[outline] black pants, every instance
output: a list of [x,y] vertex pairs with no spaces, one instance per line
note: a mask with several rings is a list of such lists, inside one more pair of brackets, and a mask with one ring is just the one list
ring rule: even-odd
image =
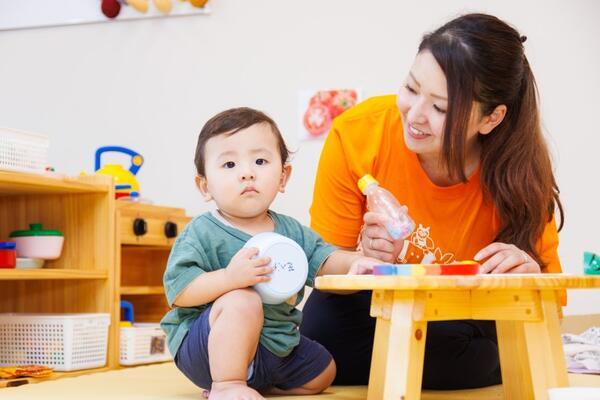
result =
[[[422,386],[426,389],[443,390],[477,388],[501,383],[501,377],[495,323],[491,321],[462,320],[428,322]],[[320,343],[330,351],[337,365],[337,374],[334,384],[343,385],[364,385],[368,383],[376,319],[369,316],[371,292],[365,291],[350,295],[338,295],[313,290],[303,309],[304,318],[300,328],[302,334]]]

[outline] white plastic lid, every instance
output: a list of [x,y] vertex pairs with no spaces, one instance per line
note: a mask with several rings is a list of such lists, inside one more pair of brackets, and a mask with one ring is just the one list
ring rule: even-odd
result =
[[257,284],[253,287],[260,295],[264,304],[279,304],[284,302],[289,298],[299,292],[305,285],[308,274],[308,261],[304,250],[294,241],[282,235],[272,232],[265,232],[253,236],[243,247],[256,247],[259,251],[258,257],[262,257],[266,256],[271,258],[271,263],[268,265],[275,269],[270,275],[272,281]]

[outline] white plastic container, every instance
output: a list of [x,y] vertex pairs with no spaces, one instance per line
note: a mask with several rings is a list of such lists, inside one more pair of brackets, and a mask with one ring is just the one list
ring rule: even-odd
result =
[[44,230],[41,223],[30,224],[30,229],[13,231],[10,235],[12,241],[16,242],[16,247],[17,257],[22,258],[33,258],[47,260],[53,260],[59,258],[61,254],[64,241],[64,237],[61,232],[54,230]]
[[45,237],[41,236],[36,237],[32,236],[32,237],[20,237],[11,238],[12,241],[16,242],[17,256],[20,258],[34,258],[46,260],[53,260],[59,258],[61,254],[64,241],[64,237],[60,236],[49,236]]
[[275,269],[270,275],[271,281],[257,284],[253,287],[260,295],[264,304],[278,304],[282,303],[300,291],[305,285],[308,274],[308,261],[304,250],[294,241],[282,235],[272,232],[265,232],[253,236],[243,247],[255,247],[259,249],[259,253],[256,257],[262,257],[267,256],[271,258],[270,266]]
[[120,327],[120,365],[135,365],[155,362],[168,361],[173,359],[168,349],[166,335],[158,323],[137,323],[130,327]]
[[108,338],[108,330],[110,323],[110,315],[106,313],[80,314],[37,314],[15,313],[13,314],[0,314],[0,366],[21,365],[43,365],[53,368],[57,371],[70,371],[101,367],[106,365]]
[[41,134],[37,134],[6,128],[0,128],[0,169],[21,171],[26,172],[44,172],[47,165],[47,159],[49,143],[48,137]]

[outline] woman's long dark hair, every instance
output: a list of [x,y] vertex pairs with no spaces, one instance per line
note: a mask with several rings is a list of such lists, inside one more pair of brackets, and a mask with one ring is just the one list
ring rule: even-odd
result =
[[539,115],[537,85],[523,49],[525,39],[513,28],[496,17],[483,14],[468,14],[452,20],[430,34],[425,35],[419,47],[419,52],[429,50],[447,76],[448,103],[442,149],[442,156],[450,175],[466,182],[465,169],[466,132],[474,101],[479,103],[482,114],[487,116],[499,105],[506,105],[507,112],[503,121],[488,135],[478,135],[482,146],[481,161],[481,181],[485,195],[493,201],[501,223],[496,241],[514,244],[532,256],[543,269],[545,266],[537,250],[537,244],[543,233],[546,224],[553,218],[557,207],[561,215],[560,230],[564,222],[564,213],[559,197],[559,191],[553,172],[548,149],[542,133]]

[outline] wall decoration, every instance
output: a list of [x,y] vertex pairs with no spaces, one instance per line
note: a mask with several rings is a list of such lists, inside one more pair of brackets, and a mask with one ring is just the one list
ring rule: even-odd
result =
[[331,125],[333,119],[360,101],[360,91],[356,89],[333,89],[331,90],[304,90],[299,92],[298,97],[299,140],[304,140],[321,139],[325,137]]
[[174,16],[210,14],[210,8],[207,0],[50,0],[0,0],[0,31],[7,30],[45,27],[116,21],[141,19]]

